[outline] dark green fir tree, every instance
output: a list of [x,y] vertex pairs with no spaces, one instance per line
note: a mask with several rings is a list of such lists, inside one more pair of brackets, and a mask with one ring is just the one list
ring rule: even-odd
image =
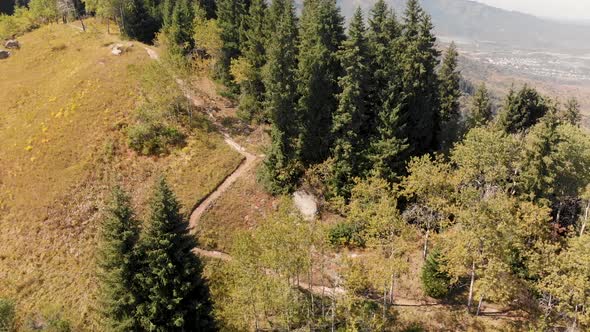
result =
[[384,0],[378,0],[371,10],[369,20],[368,39],[370,51],[372,77],[369,83],[371,88],[370,95],[371,106],[367,111],[367,117],[364,130],[365,135],[374,136],[376,133],[379,113],[384,112],[388,112],[399,102],[399,98],[401,82],[399,82],[399,55],[400,50],[398,46],[399,34],[399,25],[392,10],[386,4]]
[[305,0],[301,20],[297,77],[299,98],[298,106],[301,122],[301,149],[300,154],[304,163],[309,164],[323,161],[329,155],[332,139],[330,129],[333,114],[337,106],[336,96],[339,92],[338,79],[342,71],[337,54],[344,37],[343,19],[335,0]]
[[265,90],[262,75],[262,69],[266,62],[266,51],[267,35],[269,35],[268,18],[268,9],[265,0],[253,0],[250,5],[249,13],[244,22],[244,40],[242,44],[242,54],[250,66],[247,79],[241,83],[240,112],[248,120],[264,121],[268,120],[263,111],[263,106]]
[[335,194],[348,197],[353,185],[353,179],[359,175],[364,163],[362,154],[366,139],[361,132],[369,104],[368,99],[368,89],[370,77],[369,52],[363,15],[361,9],[357,8],[351,20],[348,33],[348,38],[344,43],[340,55],[345,74],[340,79],[340,87],[342,91],[338,97],[339,104],[333,118],[332,133],[335,139],[332,153],[334,160],[332,186]]
[[451,43],[444,56],[443,62],[438,74],[439,78],[439,91],[440,105],[438,117],[440,124],[437,140],[441,149],[447,151],[451,148],[453,143],[457,140],[460,133],[459,123],[460,119],[460,102],[461,92],[460,87],[461,75],[458,69],[458,52],[455,43]]
[[468,113],[467,124],[469,128],[487,125],[493,118],[492,110],[492,106],[489,94],[485,84],[483,83],[479,85],[472,99],[471,106]]
[[193,49],[194,45],[193,35],[192,37],[194,14],[193,7],[189,2],[189,0],[176,0],[170,17],[168,19],[164,19],[165,24],[163,28],[165,33],[168,35],[171,46],[171,52],[185,55]]
[[401,55],[401,77],[402,87],[400,107],[402,112],[407,115],[408,123],[407,130],[409,147],[413,155],[421,155],[435,149],[438,145],[435,139],[435,134],[439,129],[438,110],[438,79],[435,71],[438,64],[439,53],[435,47],[436,38],[433,33],[433,27],[430,16],[423,11],[417,0],[409,0],[405,13],[401,43],[403,51]]
[[520,91],[516,92],[512,88],[506,98],[503,111],[500,115],[499,124],[507,133],[513,133],[522,132],[527,130],[538,122],[549,110],[547,103],[544,97],[539,94],[535,89],[524,85]]
[[134,282],[135,274],[139,266],[135,249],[139,236],[139,227],[132,210],[129,196],[121,188],[117,187],[113,190],[112,199],[106,210],[106,213],[101,232],[101,241],[99,255],[99,276],[101,281],[102,311],[107,326],[113,331],[128,331],[137,330],[138,326],[135,315],[135,309],[138,304],[138,290]]
[[122,21],[123,26],[123,30],[126,36],[132,39],[135,39],[145,43],[152,43],[157,33],[161,27],[161,21],[159,21],[159,16],[154,17],[154,9],[149,6],[144,0],[130,0],[125,8]]
[[136,277],[137,283],[141,289],[141,298],[136,310],[138,319],[143,330],[152,331],[213,331],[215,327],[211,314],[212,305],[208,288],[202,276],[202,264],[200,260],[193,252],[196,247],[195,237],[189,233],[188,224],[180,212],[180,205],[175,196],[162,177],[156,184],[153,196],[150,203],[150,213],[147,228],[139,243],[138,250],[142,263]]
[[223,43],[221,53],[221,57],[218,62],[217,75],[226,85],[233,85],[233,79],[230,72],[231,60],[237,58],[240,54],[243,31],[244,20],[248,12],[249,1],[245,0],[218,0],[216,3],[216,11],[217,21],[221,31],[221,39]]
[[274,0],[269,10],[270,20],[273,24],[274,29],[273,36],[269,40],[267,51],[267,62],[264,68],[265,102],[266,113],[269,114],[271,125],[271,145],[258,178],[271,193],[277,194],[289,192],[294,188],[301,172],[301,168],[297,154],[298,120],[295,110],[298,98],[296,90],[297,48],[297,23],[293,0]]

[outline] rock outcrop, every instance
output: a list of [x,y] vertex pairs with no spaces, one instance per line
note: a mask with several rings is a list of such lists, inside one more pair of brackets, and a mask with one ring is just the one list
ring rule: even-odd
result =
[[6,58],[10,57],[11,53],[8,51],[4,50],[0,50],[0,60],[4,59],[8,59]]
[[13,39],[6,41],[4,46],[8,49],[20,49],[20,44],[17,40]]
[[133,44],[131,43],[127,43],[126,45],[120,44],[113,44],[111,47],[111,53],[114,55],[118,56],[130,50],[133,46]]
[[316,197],[304,191],[298,191],[293,194],[293,200],[294,204],[301,214],[306,220],[314,220],[318,213],[318,203]]

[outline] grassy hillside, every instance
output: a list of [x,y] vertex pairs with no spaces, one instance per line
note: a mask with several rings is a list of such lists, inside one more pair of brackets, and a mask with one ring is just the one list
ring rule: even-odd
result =
[[60,312],[73,323],[74,330],[99,329],[96,320],[96,280],[94,267],[97,233],[103,202],[113,184],[120,183],[133,194],[134,204],[141,207],[148,197],[153,180],[160,174],[166,174],[184,206],[192,207],[236,168],[242,157],[224,144],[221,135],[202,129],[189,136],[185,146],[174,151],[169,156],[143,157],[128,149],[124,129],[134,120],[133,113],[139,101],[138,78],[133,68],[151,62],[142,45],[136,42],[129,52],[119,57],[110,54],[109,44],[118,41],[118,35],[107,35],[103,26],[90,22],[90,29],[86,34],[68,25],[50,25],[21,37],[22,49],[0,64],[0,171],[0,296],[16,300],[21,324],[41,319],[49,312]]

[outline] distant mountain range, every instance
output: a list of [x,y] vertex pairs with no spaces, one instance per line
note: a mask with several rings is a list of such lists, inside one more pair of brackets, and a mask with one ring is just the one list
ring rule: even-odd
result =
[[[590,28],[586,25],[578,23],[559,22],[522,13],[505,10],[468,0],[422,0],[421,2],[426,11],[431,14],[438,35],[462,41],[473,43],[489,43],[518,48],[570,51],[585,51],[590,50]],[[367,12],[377,0],[338,0],[345,15],[350,16],[356,7],[360,6]],[[398,16],[402,16],[406,0],[387,0],[395,9]]]

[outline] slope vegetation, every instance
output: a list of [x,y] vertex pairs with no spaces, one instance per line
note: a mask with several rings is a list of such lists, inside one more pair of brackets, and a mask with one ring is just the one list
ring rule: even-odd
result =
[[223,181],[240,163],[243,157],[225,144],[221,135],[212,130],[210,125],[194,131],[186,140],[186,144],[167,155],[152,157],[139,156],[127,147],[125,130],[134,120],[134,110],[138,107],[139,94],[137,69],[151,61],[141,44],[136,43],[122,56],[111,56],[109,45],[119,41],[117,35],[108,35],[100,24],[89,22],[89,31],[84,33],[68,25],[49,25],[21,37],[22,48],[0,64],[0,174],[0,297],[16,299],[21,326],[57,312],[72,323],[74,330],[99,330],[96,311],[97,289],[95,270],[97,232],[101,217],[102,204],[112,185],[121,184],[131,192],[139,211],[147,200],[153,180],[161,174],[166,175],[177,193],[187,212]]

